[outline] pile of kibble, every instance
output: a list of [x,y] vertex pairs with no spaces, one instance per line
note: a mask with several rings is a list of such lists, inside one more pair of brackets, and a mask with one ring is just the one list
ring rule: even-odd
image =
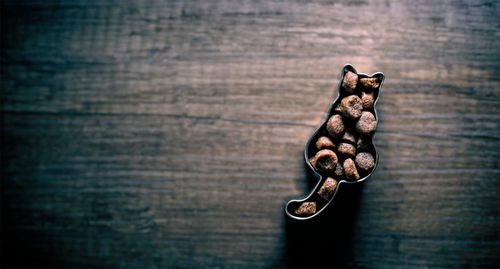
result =
[[[356,181],[370,173],[376,164],[373,154],[372,135],[376,128],[377,122],[374,112],[374,103],[377,97],[381,81],[381,77],[359,77],[355,72],[347,71],[344,75],[340,91],[340,98],[335,104],[331,115],[325,125],[318,132],[309,148],[309,161],[312,167],[325,178],[324,182],[313,198],[317,196],[323,203],[332,197],[340,180]],[[297,216],[307,216],[316,213],[318,204],[314,201],[305,201],[294,211]]]

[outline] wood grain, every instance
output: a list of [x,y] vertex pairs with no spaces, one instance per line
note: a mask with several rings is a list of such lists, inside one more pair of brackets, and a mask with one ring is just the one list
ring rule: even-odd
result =
[[[7,1],[1,4],[1,174],[2,264],[6,267],[223,268],[346,267],[367,268],[500,268],[500,90],[499,4],[492,1],[314,1],[42,1]],[[309,136],[322,121],[338,82],[338,75],[344,63],[352,63],[361,73],[384,72],[386,79],[377,108],[381,120],[375,141],[381,159],[375,174],[358,191],[345,191],[345,197],[316,223],[299,224],[286,222],[283,208],[288,199],[304,196],[314,185],[304,166],[302,151]]]

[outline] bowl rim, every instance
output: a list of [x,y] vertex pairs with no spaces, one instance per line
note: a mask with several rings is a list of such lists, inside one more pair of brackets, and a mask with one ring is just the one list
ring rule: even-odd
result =
[[310,193],[305,197],[301,199],[293,199],[287,202],[285,206],[285,214],[292,219],[301,221],[304,220],[310,220],[318,215],[327,208],[334,199],[342,184],[355,184],[363,182],[374,173],[378,165],[379,160],[379,156],[374,142],[377,130],[375,130],[371,137],[374,153],[375,164],[372,170],[365,176],[355,181],[350,181],[343,179],[337,182],[337,186],[333,194],[325,205],[315,213],[309,216],[302,217],[294,215],[288,211],[289,205],[292,203],[303,202],[308,200],[324,182],[327,177],[323,178],[324,176],[319,173],[311,164],[308,157],[308,150],[312,141],[324,127],[327,123],[328,119],[333,115],[335,105],[341,96],[340,92],[342,87],[342,82],[345,74],[349,71],[353,72],[361,78],[379,76],[381,80],[378,89],[378,94],[373,106],[373,110],[376,122],[378,127],[379,117],[376,108],[377,103],[380,98],[382,86],[385,79],[383,72],[375,72],[370,75],[363,73],[358,73],[356,69],[350,63],[345,64],[340,73],[340,78],[337,89],[337,95],[331,103],[327,111],[326,118],[320,126],[312,133],[305,146],[304,151],[304,159],[308,167],[312,170],[314,177],[318,179],[318,182]]

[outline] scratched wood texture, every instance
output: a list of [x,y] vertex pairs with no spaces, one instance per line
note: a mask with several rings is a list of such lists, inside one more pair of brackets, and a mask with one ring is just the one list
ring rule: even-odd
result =
[[[134,268],[274,268],[297,267],[417,268],[496,268],[500,267],[500,15],[500,4],[495,1],[368,1],[14,1],[1,2],[1,172],[2,266],[7,267]],[[302,152],[307,139],[322,121],[334,93],[343,64],[352,63],[361,73],[385,72],[386,80],[378,107],[380,122],[375,144],[381,157],[378,169],[366,183],[351,194],[345,189],[345,207],[340,202],[315,223],[293,224],[285,219],[283,208],[288,199],[305,196],[313,186],[304,164]]]

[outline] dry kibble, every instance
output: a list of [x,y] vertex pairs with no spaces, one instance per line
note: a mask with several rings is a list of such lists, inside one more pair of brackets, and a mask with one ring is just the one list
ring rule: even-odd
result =
[[330,177],[328,177],[325,181],[324,183],[317,193],[318,193],[319,196],[325,200],[329,200],[332,196],[337,186],[337,181],[334,179]]
[[326,149],[333,149],[335,148],[335,144],[333,143],[331,139],[325,136],[319,137],[315,144],[317,149],[319,150]]
[[344,132],[345,128],[342,118],[340,115],[336,114],[336,115],[331,116],[328,121],[327,124],[326,129],[327,127],[327,131],[333,138],[341,137]]
[[356,144],[356,139],[353,134],[350,134],[352,133],[346,131],[343,136],[342,139],[342,141],[354,144]]
[[361,177],[360,176],[356,168],[356,166],[353,160],[351,159],[346,159],[343,164],[344,171],[347,178],[351,180],[357,180]]
[[361,94],[361,100],[363,108],[363,109],[367,110],[371,110],[373,108],[374,100],[374,93],[372,92],[368,93],[363,91]]
[[304,202],[294,211],[295,215],[302,216],[312,215],[312,214],[316,213],[316,203],[314,202]]
[[341,163],[337,163],[335,170],[333,173],[333,174],[339,178],[340,178],[344,175],[344,171]]
[[373,132],[376,128],[377,124],[376,120],[374,116],[371,112],[365,111],[363,111],[360,118],[356,123],[355,127],[356,129],[360,134],[367,135]]
[[348,96],[343,98],[339,106],[339,111],[346,117],[352,119],[356,119],[360,118],[363,108],[361,100],[358,96],[354,95],[350,95]]
[[338,152],[347,158],[354,158],[356,154],[356,147],[351,144],[347,143],[340,143],[337,150],[338,150]]
[[358,79],[358,75],[350,71],[346,72],[348,73],[345,73],[342,84],[342,86],[346,92],[350,94],[354,93],[354,91],[356,87]]
[[370,153],[366,152],[361,152],[356,155],[355,162],[358,167],[366,172],[371,170],[374,166],[375,162],[373,157]]
[[323,150],[318,151],[314,157],[314,161],[313,165],[318,171],[327,173],[332,172],[334,171],[338,162],[338,159],[336,153],[331,150],[327,149],[323,149]]
[[377,89],[380,85],[380,83],[379,78],[375,77],[371,77],[373,78],[360,78],[359,81],[362,86],[366,89],[368,90],[372,90]]

